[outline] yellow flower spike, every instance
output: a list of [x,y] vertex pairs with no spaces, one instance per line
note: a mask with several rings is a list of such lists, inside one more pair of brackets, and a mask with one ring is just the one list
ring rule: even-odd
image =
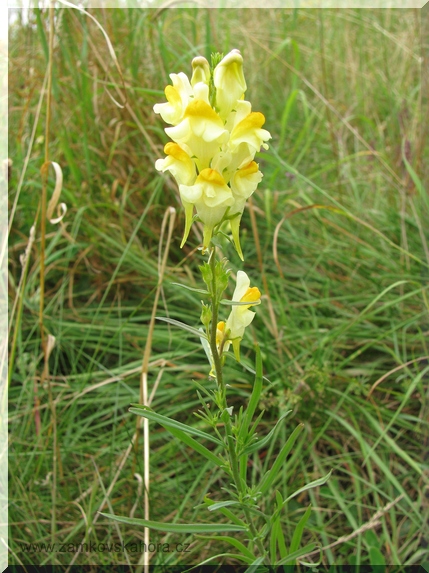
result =
[[216,90],[216,104],[221,117],[225,119],[229,114],[236,104],[238,100],[242,99],[247,88],[243,72],[243,59],[238,49],[234,49],[230,53],[226,55],[216,67],[213,73],[213,80]]
[[203,56],[198,56],[192,60],[193,74],[191,80],[191,85],[194,86],[198,83],[202,82],[208,85],[210,80],[210,66],[207,60]]
[[170,74],[172,84],[164,88],[167,102],[154,105],[154,111],[172,126],[165,129],[166,134],[174,141],[165,146],[166,158],[155,161],[156,170],[170,172],[177,181],[186,217],[185,228],[182,246],[188,237],[193,218],[194,208],[204,225],[203,238],[203,252],[209,247],[214,229],[227,213],[230,219],[232,236],[238,255],[244,260],[239,237],[240,224],[246,201],[254,192],[263,176],[254,160],[255,154],[262,148],[268,149],[267,142],[271,137],[268,131],[262,128],[266,119],[262,113],[252,111],[251,103],[243,99],[247,88],[243,72],[243,58],[238,50],[232,50],[216,66],[212,73],[207,60],[201,56],[194,58],[192,62],[193,73],[190,81],[184,73]]

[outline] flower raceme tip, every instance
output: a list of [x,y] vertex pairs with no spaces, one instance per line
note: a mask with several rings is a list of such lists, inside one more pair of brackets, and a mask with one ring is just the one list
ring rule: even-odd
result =
[[182,72],[170,75],[172,83],[165,88],[166,103],[155,104],[154,109],[170,127],[164,130],[172,140],[164,149],[166,157],[155,162],[156,169],[163,172],[169,171],[176,180],[186,217],[185,229],[182,245],[186,242],[192,223],[195,210],[204,227],[203,248],[207,250],[214,232],[224,221],[229,220],[234,244],[239,256],[243,259],[239,236],[239,226],[247,199],[254,193],[263,176],[254,160],[255,155],[261,148],[268,149],[267,141],[272,137],[262,126],[266,120],[261,112],[252,112],[251,103],[243,99],[247,87],[243,72],[243,58],[238,50],[232,50],[212,70],[207,60],[200,56],[192,61],[193,74],[191,80]]

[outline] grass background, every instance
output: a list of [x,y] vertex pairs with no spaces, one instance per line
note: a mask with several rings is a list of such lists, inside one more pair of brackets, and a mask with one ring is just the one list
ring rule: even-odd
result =
[[[251,473],[255,481],[271,464],[281,444],[300,421],[306,431],[274,485],[283,495],[335,469],[329,483],[292,501],[283,520],[287,539],[310,502],[314,508],[303,539],[322,543],[324,564],[416,564],[428,561],[428,455],[429,299],[428,199],[424,186],[429,162],[422,67],[427,59],[427,36],[421,10],[191,10],[91,10],[110,38],[120,64],[126,89],[110,56],[105,39],[92,20],[75,10],[61,9],[56,12],[49,154],[64,169],[63,199],[69,210],[60,225],[48,225],[43,323],[56,342],[49,359],[49,379],[57,418],[49,408],[49,385],[41,380],[43,367],[38,314],[40,294],[40,230],[31,246],[27,278],[20,286],[21,261],[41,198],[46,112],[46,96],[38,109],[48,62],[48,13],[31,9],[28,23],[18,14],[10,29],[9,123],[10,209],[16,204],[9,240],[10,309],[22,295],[22,318],[15,311],[10,329],[17,341],[9,394],[10,438],[10,563],[81,564],[137,563],[141,555],[132,552],[70,553],[26,550],[27,543],[139,542],[144,531],[100,518],[97,513],[109,489],[109,511],[143,518],[140,449],[124,457],[137,421],[126,409],[139,399],[139,377],[157,283],[162,218],[170,205],[178,210],[158,313],[198,326],[200,309],[198,296],[171,286],[172,281],[200,287],[197,228],[182,251],[179,246],[185,220],[173,181],[156,173],[154,163],[167,140],[161,119],[152,112],[153,103],[163,101],[169,72],[189,72],[192,57],[239,48],[244,56],[248,98],[255,109],[264,113],[272,139],[269,150],[257,157],[264,177],[242,219],[242,243],[246,270],[263,293],[263,303],[242,345],[243,364],[253,366],[253,341],[260,342],[268,380],[260,406],[266,410],[259,432],[264,435],[286,409],[293,409],[272,448],[253,458]],[[206,521],[215,518],[197,507],[206,493],[222,500],[223,476],[159,427],[151,424],[151,518],[163,521]],[[149,384],[158,383],[152,406],[160,413],[195,425],[198,405],[193,379],[208,385],[206,359],[197,341],[159,322],[154,331]],[[196,537],[154,534],[152,541],[190,543],[191,554],[154,552],[151,564],[194,564],[224,549],[221,543]],[[231,359],[226,366],[236,407],[249,395],[253,376]],[[227,244],[224,250],[234,272],[242,268],[236,254]],[[126,93],[127,107],[118,108],[110,95],[122,102]],[[17,196],[27,154],[28,164]]]

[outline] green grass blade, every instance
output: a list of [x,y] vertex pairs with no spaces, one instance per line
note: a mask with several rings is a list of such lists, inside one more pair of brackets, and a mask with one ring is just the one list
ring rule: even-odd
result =
[[423,186],[422,182],[408,160],[405,153],[404,144],[402,146],[402,159],[411,178],[415,186],[418,191],[420,196],[425,203],[427,209],[429,210],[429,194],[425,190]]
[[290,555],[297,551],[300,545],[305,526],[310,516],[311,512],[311,504],[310,504],[304,514],[301,518],[296,527],[293,535],[289,551]]

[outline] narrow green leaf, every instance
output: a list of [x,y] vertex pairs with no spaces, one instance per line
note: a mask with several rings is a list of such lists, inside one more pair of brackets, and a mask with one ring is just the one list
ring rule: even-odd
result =
[[260,556],[252,562],[248,568],[246,569],[244,573],[262,573],[262,572],[258,567],[263,563],[265,558],[264,556]]
[[394,424],[404,408],[409,402],[410,397],[411,397],[420,381],[427,375],[429,368],[424,368],[414,379],[403,396],[401,403],[392,414],[388,423],[383,429],[377,421],[377,420],[357,404],[357,406],[364,414],[377,431],[378,436],[377,439],[366,454],[363,463],[366,463],[369,457],[376,449],[380,441],[384,439],[391,448],[421,476],[423,473],[423,463],[421,466],[410,457],[407,452],[403,451],[397,443],[387,433]]
[[265,411],[263,409],[253,422],[252,426],[251,427],[248,431],[247,439],[253,437],[260,422],[264,415]]
[[37,8],[35,10],[37,30],[38,30],[40,40],[46,60],[47,61],[49,61],[49,49],[47,40],[44,28],[41,17],[42,12],[41,9]]
[[246,454],[248,455],[252,453],[269,444],[274,435],[275,432],[279,424],[292,410],[289,411],[282,415],[277,422],[272,430],[263,438],[253,443],[248,446],[243,450],[242,454]]
[[214,361],[213,356],[210,345],[206,336],[201,336],[200,338],[201,344],[204,350],[208,360],[211,369],[210,374],[210,376],[214,375],[215,369]]
[[[246,357],[242,357],[242,361],[240,363],[240,367],[244,368],[245,370],[251,374],[256,375],[256,371],[251,367],[245,358]],[[263,376],[263,381],[264,381],[269,384],[271,384],[271,381],[265,376]]]
[[369,549],[369,562],[370,562],[372,566],[382,566],[386,565],[386,562],[384,557],[379,548],[371,546]]
[[260,349],[257,344],[255,348],[256,352],[256,372],[255,381],[248,406],[244,414],[242,424],[239,433],[239,439],[244,440],[247,435],[250,424],[259,401],[262,390],[263,374],[262,359]]
[[198,337],[199,338],[207,338],[204,332],[174,319],[172,319],[165,317],[156,317],[156,319],[171,324],[180,328]]
[[380,458],[376,451],[371,451],[369,444],[365,440],[361,433],[358,431],[340,416],[333,412],[328,411],[327,413],[333,418],[335,419],[348,430],[353,437],[359,442],[363,453],[369,453],[370,457],[375,465],[379,467],[382,473],[397,490],[402,493],[410,508],[413,513],[420,518],[419,511],[400,481],[396,477],[392,472],[390,467]]
[[207,290],[190,287],[186,285],[179,283],[172,282],[171,285],[178,286],[187,290],[193,292],[206,296],[210,294],[209,293]]
[[413,181],[415,186],[419,193],[421,197],[425,202],[427,207],[429,208],[429,197],[424,188],[422,182],[407,159],[405,151],[405,142],[403,142],[402,149],[402,158],[407,170]]
[[281,559],[285,558],[288,554],[280,519],[280,515],[283,504],[283,499],[281,494],[278,490],[275,492],[276,496],[276,510],[272,513],[270,521],[271,522],[270,543],[270,549],[271,563],[276,563],[277,559],[277,548]]
[[265,493],[270,487],[279,473],[287,456],[290,452],[296,440],[303,429],[305,425],[301,423],[295,429],[292,433],[287,441],[279,453],[272,467],[265,475],[260,483],[259,490],[261,493]]
[[165,523],[143,519],[118,516],[100,512],[103,516],[126,524],[149,528],[156,530],[174,533],[204,533],[234,531],[242,531],[246,529],[238,525],[228,524],[187,524]]
[[165,428],[171,433],[171,434],[179,439],[184,443],[202,455],[207,459],[211,461],[216,465],[220,467],[226,471],[228,471],[225,464],[225,461],[218,456],[214,453],[209,450],[186,433],[173,427],[169,426]]
[[280,123],[281,127],[279,140],[277,148],[281,154],[285,138],[287,122],[288,122],[289,115],[295,101],[298,91],[297,89],[293,89],[290,93],[286,101],[286,105],[285,106],[282,114]]
[[[224,507],[220,507],[219,510],[225,517],[237,525],[243,527],[247,530],[247,526],[246,523],[237,517],[229,510]],[[216,503],[207,496],[204,497],[204,502],[208,508]]]
[[128,411],[156,422],[165,428],[174,428],[213,442],[218,445],[222,445],[222,442],[216,437],[196,428],[187,425],[165,416],[156,413],[146,406],[139,404],[132,404]]
[[277,533],[276,535],[279,552],[282,559],[286,557],[288,554],[285,540],[280,520],[279,519],[279,524],[277,529]]
[[289,551],[290,555],[297,551],[300,545],[304,529],[307,522],[310,516],[311,512],[311,504],[310,504],[304,514],[301,518],[297,525],[293,535]]
[[289,496],[283,503],[283,505],[286,505],[288,501],[289,501],[301,493],[309,489],[323,485],[328,481],[331,475],[333,470],[330,470],[328,474],[327,475],[323,477],[313,481],[299,489]]
[[209,450],[201,444],[189,436],[185,433],[175,429],[169,428],[168,430],[176,437],[178,438],[187,445],[223,469],[226,469],[225,465],[225,461]]
[[208,509],[210,511],[214,511],[221,508],[233,505],[241,505],[238,501],[230,500],[220,502],[216,502],[209,506]]
[[238,540],[232,537],[226,536],[200,536],[198,537],[206,538],[212,540],[216,540],[223,541],[231,545],[240,551],[241,554],[249,560],[249,562],[254,562],[255,557],[249,549],[242,543]]
[[[219,558],[227,557],[230,558],[234,558],[248,564],[250,560],[246,557],[244,555],[228,553],[226,552],[227,553],[223,553],[212,556],[202,562],[198,563],[199,570],[202,570],[201,566],[205,565]],[[182,573],[186,573],[190,572],[195,569],[195,565],[188,569],[182,570],[181,569]]]
[[275,519],[270,532],[269,546],[270,558],[270,562],[272,563],[276,563],[277,559],[277,531],[280,525],[280,520],[278,515],[276,519]]
[[290,554],[276,563],[277,566],[282,565],[284,565],[290,563],[295,563],[299,557],[300,557],[312,552],[316,548],[316,544],[314,543],[310,543],[301,549],[296,551],[295,552]]

